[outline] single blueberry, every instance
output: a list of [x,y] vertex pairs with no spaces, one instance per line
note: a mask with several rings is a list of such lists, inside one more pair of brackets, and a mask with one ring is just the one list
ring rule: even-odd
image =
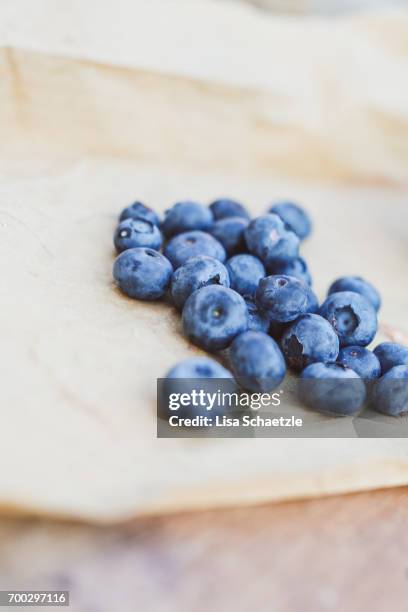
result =
[[337,335],[330,324],[321,316],[314,314],[305,314],[300,317],[284,331],[280,344],[287,363],[290,367],[298,371],[302,370],[312,363],[319,362],[332,362],[336,360],[339,353],[339,341]]
[[229,355],[233,372],[237,381],[242,388],[252,391],[257,391],[268,392],[277,387],[284,378],[286,371],[285,361],[277,343],[269,336],[263,332],[247,331],[237,336],[232,343],[229,351]]
[[253,331],[261,331],[267,333],[269,329],[270,324],[269,319],[264,313],[260,312],[254,300],[251,296],[243,296],[247,306],[248,314],[248,330]]
[[199,203],[190,201],[185,201],[174,204],[170,209],[166,211],[162,226],[162,230],[166,237],[169,238],[181,233],[193,230],[199,230],[206,231],[210,229],[214,221],[212,212],[209,208]]
[[408,366],[408,347],[404,346],[401,344],[389,342],[383,342],[374,349],[374,353],[380,362],[381,370],[381,374],[384,375],[387,371],[396,366],[403,365]]
[[128,218],[121,222],[116,229],[114,233],[114,244],[117,252],[119,253],[129,248],[146,247],[158,250],[160,249],[162,242],[161,232],[157,226],[148,221],[141,219]]
[[274,262],[269,268],[267,273],[275,275],[277,274],[281,274],[297,278],[307,284],[312,286],[312,279],[307,265],[305,261],[302,257],[298,257],[287,261]]
[[341,347],[357,345],[360,346],[367,346],[373,339],[377,330],[377,318],[375,309],[367,299],[358,293],[347,291],[331,294],[322,305],[320,309],[320,313],[333,327],[339,337]]
[[[207,357],[193,357],[184,360],[173,367],[167,374],[165,379],[160,381],[160,396],[158,393],[159,407],[159,413],[162,418],[168,419],[175,415],[179,418],[186,418],[203,417],[212,418],[228,413],[229,408],[236,406],[225,405],[222,401],[217,401],[217,393],[221,385],[224,393],[237,393],[238,389],[231,373],[219,363]],[[197,391],[210,394],[215,400],[211,405],[197,397]],[[179,401],[182,394],[184,398],[184,402]]]
[[311,233],[312,225],[310,218],[306,211],[298,205],[292,202],[279,202],[270,207],[268,211],[270,213],[277,214],[282,220],[287,228],[292,231],[302,240],[306,238]]
[[267,267],[271,266],[278,261],[286,261],[298,257],[299,239],[295,233],[286,229],[283,222],[280,217],[274,214],[266,214],[252,220],[245,231],[245,237],[249,251],[253,254],[260,258]]
[[180,234],[171,239],[167,244],[164,250],[164,254],[171,262],[175,269],[186,263],[189,258],[201,255],[206,255],[225,262],[226,258],[226,253],[224,247],[212,236],[208,233],[200,231],[188,231]]
[[231,289],[215,285],[211,285],[200,289],[191,294],[184,306],[182,317],[184,332],[190,340],[199,346],[210,351],[215,351],[227,348],[235,336],[247,329],[248,325],[248,313],[246,303],[240,295]]
[[122,291],[127,295],[132,298],[151,301],[161,298],[166,292],[169,287],[173,269],[171,264],[166,257],[153,249],[145,248],[132,248],[125,251],[116,258],[113,269],[113,275],[116,282]]
[[366,390],[364,382],[355,371],[340,364],[332,363],[312,363],[302,371],[298,386],[300,399],[310,408],[316,411],[334,416],[344,416],[356,414],[364,404],[366,397]]
[[212,257],[206,256],[198,256],[189,259],[175,271],[172,277],[171,288],[171,292],[174,303],[178,309],[182,309],[186,300],[193,292],[202,287],[210,285],[221,285],[226,287],[230,287],[230,279],[226,267],[218,260]]
[[121,213],[119,219],[120,222],[130,218],[137,219],[142,219],[147,221],[155,225],[159,226],[160,220],[157,214],[150,208],[138,201],[137,201],[132,204],[124,209]]
[[347,346],[340,350],[337,362],[353,370],[364,380],[370,380],[378,378],[380,376],[381,372],[380,362],[374,353],[364,347],[358,346]]
[[250,215],[243,205],[231,199],[224,198],[214,201],[210,206],[213,215],[216,220],[232,217],[239,217],[249,219]]
[[171,368],[166,375],[166,378],[187,379],[216,378],[232,378],[232,374],[218,362],[213,359],[206,357],[191,357],[180,362]]
[[397,416],[408,412],[408,365],[400,365],[391,368],[376,382],[372,394],[372,406],[378,411],[387,415],[393,416]]
[[271,321],[276,321],[282,323],[293,321],[302,314],[314,309],[316,299],[310,288],[301,281],[293,277],[282,275],[271,275],[260,280],[256,294],[256,301],[261,311],[265,312]]
[[265,268],[261,261],[255,256],[247,254],[243,254],[239,255],[236,255],[226,261],[226,265],[230,278],[231,287],[236,291],[242,295],[255,296],[256,291],[260,280],[265,277]]
[[248,225],[249,221],[241,217],[230,217],[216,221],[209,231],[224,247],[229,256],[242,252],[246,250],[246,245],[244,231]]
[[381,302],[381,298],[379,293],[375,287],[367,281],[358,276],[347,276],[338,279],[332,283],[327,294],[329,295],[333,293],[345,291],[353,291],[362,295],[372,304],[376,311],[380,310]]

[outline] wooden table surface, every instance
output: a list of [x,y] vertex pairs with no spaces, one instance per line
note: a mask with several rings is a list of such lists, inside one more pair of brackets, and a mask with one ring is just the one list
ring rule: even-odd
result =
[[338,611],[403,612],[408,611],[408,487],[388,490],[255,507],[183,514],[138,520],[121,527],[99,527],[38,520],[3,519],[0,525],[0,573],[2,589],[69,589],[71,594],[71,610],[85,612],[127,612],[139,610],[145,612],[257,611],[302,612]]

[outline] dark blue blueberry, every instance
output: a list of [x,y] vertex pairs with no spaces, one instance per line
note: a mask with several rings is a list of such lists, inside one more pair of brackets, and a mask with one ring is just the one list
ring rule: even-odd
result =
[[270,321],[268,332],[271,337],[275,339],[279,343],[283,334],[286,330],[292,323],[282,323],[275,321]]
[[160,249],[162,242],[162,238],[161,233],[157,226],[148,221],[141,219],[128,218],[120,223],[116,229],[114,235],[114,244],[118,253],[130,248],[142,247],[146,247],[158,250]]
[[315,294],[309,286],[310,285],[305,285],[308,289],[308,303],[306,308],[306,312],[308,313],[317,314],[319,311],[319,304],[317,296]]
[[249,251],[261,259],[268,269],[278,261],[285,261],[298,257],[299,239],[293,232],[286,229],[283,222],[279,216],[272,214],[268,214],[256,218],[250,222],[245,232],[245,237]]
[[320,309],[320,313],[333,327],[339,337],[341,347],[357,345],[360,346],[367,346],[373,339],[377,330],[377,322],[376,311],[372,305],[368,300],[358,293],[347,291],[331,294],[322,305]]
[[122,291],[127,295],[132,298],[151,301],[161,298],[166,292],[169,287],[173,269],[171,264],[166,257],[154,250],[147,248],[135,248],[128,249],[119,255],[114,262],[113,275],[116,282]]
[[247,331],[237,336],[232,343],[229,352],[230,361],[234,375],[239,385],[245,389],[252,391],[257,391],[268,392],[277,387],[284,378],[286,371],[285,361],[278,345],[272,338],[263,332]]
[[175,269],[186,263],[189,258],[201,255],[206,255],[225,262],[226,258],[226,253],[224,247],[211,235],[205,232],[199,231],[189,231],[176,236],[169,241],[164,250],[164,253],[171,262]]
[[290,367],[296,370],[302,370],[312,363],[319,362],[332,362],[336,360],[339,352],[339,342],[338,337],[330,324],[321,316],[314,314],[306,314],[301,316],[291,325],[286,329],[282,336],[280,344],[287,363]]
[[214,201],[210,206],[213,215],[216,220],[232,217],[239,217],[249,219],[250,215],[243,205],[233,200],[225,198]]
[[329,363],[314,363],[304,368],[299,381],[299,394],[302,401],[313,410],[334,416],[354,415],[362,408],[366,398],[366,390],[364,382],[355,371],[339,364]]
[[397,416],[408,412],[408,365],[400,365],[391,368],[376,382],[372,394],[372,406],[378,411],[387,415],[393,416]]
[[216,378],[232,378],[232,374],[218,362],[213,359],[206,357],[192,357],[184,360],[172,367],[166,375],[166,378],[187,379]]
[[248,220],[241,217],[228,217],[230,218],[221,219],[215,222],[211,229],[209,231],[224,247],[229,256],[245,251],[246,247],[244,232],[249,222]]
[[348,276],[337,279],[330,287],[328,293],[329,295],[337,292],[348,291],[353,291],[362,295],[372,304],[376,311],[380,310],[381,302],[381,298],[379,293],[375,287],[369,283],[369,282],[358,276]]
[[189,259],[186,263],[178,268],[172,276],[171,289],[172,298],[177,308],[182,309],[186,300],[193,292],[202,287],[210,285],[221,285],[226,287],[230,286],[229,276],[226,267],[218,260],[212,257],[206,256],[198,256]]
[[261,261],[256,256],[245,254],[241,254],[231,258],[225,263],[230,277],[231,288],[232,288],[242,295],[255,296],[256,291],[260,280],[265,277],[265,269]]
[[271,321],[276,321],[282,323],[293,321],[299,316],[309,311],[311,306],[312,298],[310,288],[301,281],[293,277],[282,275],[272,275],[264,278],[260,280],[256,294],[256,301],[261,311],[265,312]]
[[210,351],[215,351],[227,348],[236,335],[246,330],[248,325],[248,315],[246,303],[240,295],[231,289],[215,285],[211,285],[195,291],[187,300],[184,306],[182,317],[184,332],[191,341],[203,348]]
[[210,229],[214,221],[212,213],[209,208],[199,203],[190,201],[175,203],[170,209],[166,211],[162,226],[162,230],[166,237],[169,238],[181,233],[193,230],[199,230],[206,231]]
[[268,212],[276,214],[282,219],[288,229],[292,231],[302,240],[306,238],[311,232],[312,226],[310,218],[306,211],[297,204],[290,202],[279,202],[270,207]]
[[299,257],[286,261],[280,262],[276,262],[268,268],[268,274],[281,274],[297,278],[310,286],[312,283],[312,279],[306,263],[304,259],[300,257]]
[[408,347],[402,345],[397,343],[387,342],[383,342],[374,349],[374,353],[380,362],[381,370],[381,374],[384,375],[387,371],[396,366],[403,365],[408,366]]
[[269,319],[265,314],[260,312],[253,298],[249,296],[244,296],[248,311],[248,330],[253,331],[261,331],[267,333],[269,329],[270,324]]
[[137,201],[132,204],[124,209],[121,214],[119,218],[120,222],[130,218],[137,219],[142,219],[147,221],[155,225],[159,226],[160,220],[157,214],[150,208],[146,206],[140,202]]
[[378,378],[380,376],[381,372],[380,362],[374,353],[364,347],[358,346],[349,346],[341,349],[338,357],[337,362],[353,370],[364,380],[370,380]]

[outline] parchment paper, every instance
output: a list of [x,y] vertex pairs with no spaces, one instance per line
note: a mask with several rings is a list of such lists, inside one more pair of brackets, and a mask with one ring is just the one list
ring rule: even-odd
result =
[[[375,282],[385,299],[381,319],[388,335],[403,338],[406,330],[407,294],[407,130],[406,83],[399,80],[401,66],[407,66],[408,48],[377,44],[376,73],[380,56],[393,67],[393,105],[380,100],[384,87],[359,89],[360,97],[348,106],[335,94],[342,90],[345,65],[322,53],[328,38],[324,27],[314,45],[322,50],[311,81],[331,104],[330,116],[298,99],[297,91],[286,91],[286,98],[267,86],[257,89],[132,67],[20,49],[4,48],[0,56],[0,156],[2,172],[0,185],[1,359],[1,397],[3,434],[0,449],[0,501],[3,508],[109,522],[143,514],[190,508],[253,502],[401,484],[408,480],[408,443],[405,439],[379,440],[156,440],[155,383],[175,361],[199,352],[182,337],[179,319],[170,306],[130,301],[113,288],[111,236],[119,210],[137,196],[161,211],[178,198],[193,197],[205,202],[225,193],[246,201],[253,214],[263,211],[272,198],[288,196],[300,199],[315,218],[315,234],[304,247],[321,298],[336,275],[358,272]],[[317,24],[296,25],[305,42]],[[291,80],[302,75],[303,65],[293,62]],[[287,108],[298,109],[287,123],[282,114]],[[333,88],[320,80],[324,66]],[[356,28],[354,21],[341,27]],[[368,32],[376,39],[375,27]]]

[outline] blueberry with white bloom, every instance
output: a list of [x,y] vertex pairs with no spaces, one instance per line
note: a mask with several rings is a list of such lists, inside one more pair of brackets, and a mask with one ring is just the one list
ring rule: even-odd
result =
[[232,374],[218,362],[208,357],[191,357],[179,362],[168,371],[165,378],[170,379],[174,378],[179,379],[204,379],[208,378],[213,379],[232,378]]
[[239,217],[249,219],[250,215],[244,206],[238,202],[231,199],[225,198],[223,199],[219,199],[210,204],[210,208],[216,220],[232,217]]
[[151,301],[159,299],[165,294],[169,287],[171,278],[173,271],[172,265],[166,257],[155,250],[147,248],[134,248],[126,250],[119,255],[114,262],[113,273],[114,278],[120,289],[127,295],[132,298]]
[[256,291],[260,280],[266,276],[265,268],[262,262],[255,256],[247,254],[243,254],[239,255],[236,255],[227,260],[226,265],[229,274],[231,286],[234,290],[244,296],[255,296]]
[[348,346],[341,349],[337,358],[337,362],[346,366],[352,369],[363,379],[367,381],[378,378],[381,374],[381,368],[380,363],[376,355],[371,351],[364,347],[358,346]]
[[275,275],[277,274],[281,274],[297,278],[307,284],[312,286],[312,279],[306,261],[302,257],[298,257],[287,261],[280,261],[274,262],[269,268],[267,273]]
[[162,225],[162,230],[166,237],[170,238],[181,233],[194,230],[208,231],[213,224],[214,220],[211,210],[207,207],[199,203],[191,201],[183,201],[175,204],[168,210],[166,211]]
[[132,204],[126,207],[121,213],[119,219],[120,222],[130,218],[135,219],[141,219],[149,222],[155,225],[159,226],[160,220],[157,214],[150,208],[146,206],[142,203],[137,201]]
[[333,327],[339,337],[341,347],[354,345],[365,346],[369,344],[373,339],[377,330],[377,319],[376,312],[371,303],[363,296],[358,293],[347,291],[333,293],[329,296],[322,305],[320,309],[320,313]]
[[270,325],[269,318],[265,314],[261,312],[256,304],[254,299],[250,296],[243,296],[247,306],[248,314],[248,330],[253,331],[261,331],[267,333],[269,329]]
[[305,314],[301,316],[284,331],[280,343],[283,352],[287,363],[291,368],[300,371],[312,363],[319,362],[332,362],[337,359],[339,352],[339,342],[338,337],[330,324],[321,316],[314,314]]
[[129,248],[146,247],[158,250],[160,249],[162,242],[162,238],[161,233],[158,227],[150,222],[142,219],[137,219],[129,218],[119,223],[119,224],[114,233],[114,244],[117,252],[119,253]]
[[346,276],[340,278],[333,282],[329,289],[328,294],[344,291],[353,291],[362,295],[372,304],[376,311],[380,310],[381,302],[381,296],[375,287],[369,282],[358,276]]
[[229,217],[227,218],[216,221],[209,231],[224,247],[229,256],[245,251],[246,247],[244,232],[249,222],[247,219],[240,217]]
[[286,323],[294,320],[300,315],[315,309],[317,300],[309,287],[299,280],[293,277],[282,275],[271,275],[260,280],[256,294],[256,301],[260,309],[268,315],[271,321],[276,321],[282,323]]
[[377,411],[390,416],[398,416],[408,412],[408,365],[399,365],[391,368],[376,382],[372,394],[372,405]]
[[186,263],[189,258],[201,255],[206,255],[225,262],[226,258],[226,253],[224,247],[212,236],[208,233],[200,231],[188,231],[180,234],[172,238],[165,247],[164,252],[165,256],[170,260],[175,269]]
[[187,300],[184,306],[182,315],[183,327],[185,334],[192,342],[209,351],[215,351],[227,348],[236,335],[246,330],[248,325],[248,313],[245,301],[238,293],[228,288],[216,285],[210,285],[195,291]]
[[295,233],[287,229],[279,216],[274,214],[268,214],[257,217],[250,222],[245,232],[245,236],[249,252],[261,259],[267,268],[279,261],[286,261],[297,257],[299,248],[299,239]]
[[404,346],[401,344],[390,342],[383,342],[374,349],[374,353],[379,360],[381,367],[381,371],[382,375],[395,366],[404,365],[408,366],[408,347]]
[[272,338],[263,332],[247,331],[237,336],[232,343],[229,352],[230,360],[233,372],[238,383],[245,389],[258,392],[269,392],[278,386],[284,378],[286,371],[285,361],[278,345]]
[[310,218],[306,211],[301,207],[299,205],[292,202],[279,202],[270,207],[268,212],[276,214],[281,218],[287,228],[295,233],[302,240],[306,238],[311,233],[312,225]]
[[171,294],[175,304],[178,309],[182,309],[186,300],[193,292],[202,287],[210,285],[221,285],[226,287],[230,287],[230,279],[226,267],[218,260],[212,257],[206,256],[199,256],[188,259],[186,263],[178,268],[174,273],[172,277],[171,288]]
[[312,363],[302,371],[298,386],[300,399],[310,408],[315,411],[333,416],[348,416],[353,415],[360,411],[366,399],[366,388],[363,381],[354,370],[337,363]]

